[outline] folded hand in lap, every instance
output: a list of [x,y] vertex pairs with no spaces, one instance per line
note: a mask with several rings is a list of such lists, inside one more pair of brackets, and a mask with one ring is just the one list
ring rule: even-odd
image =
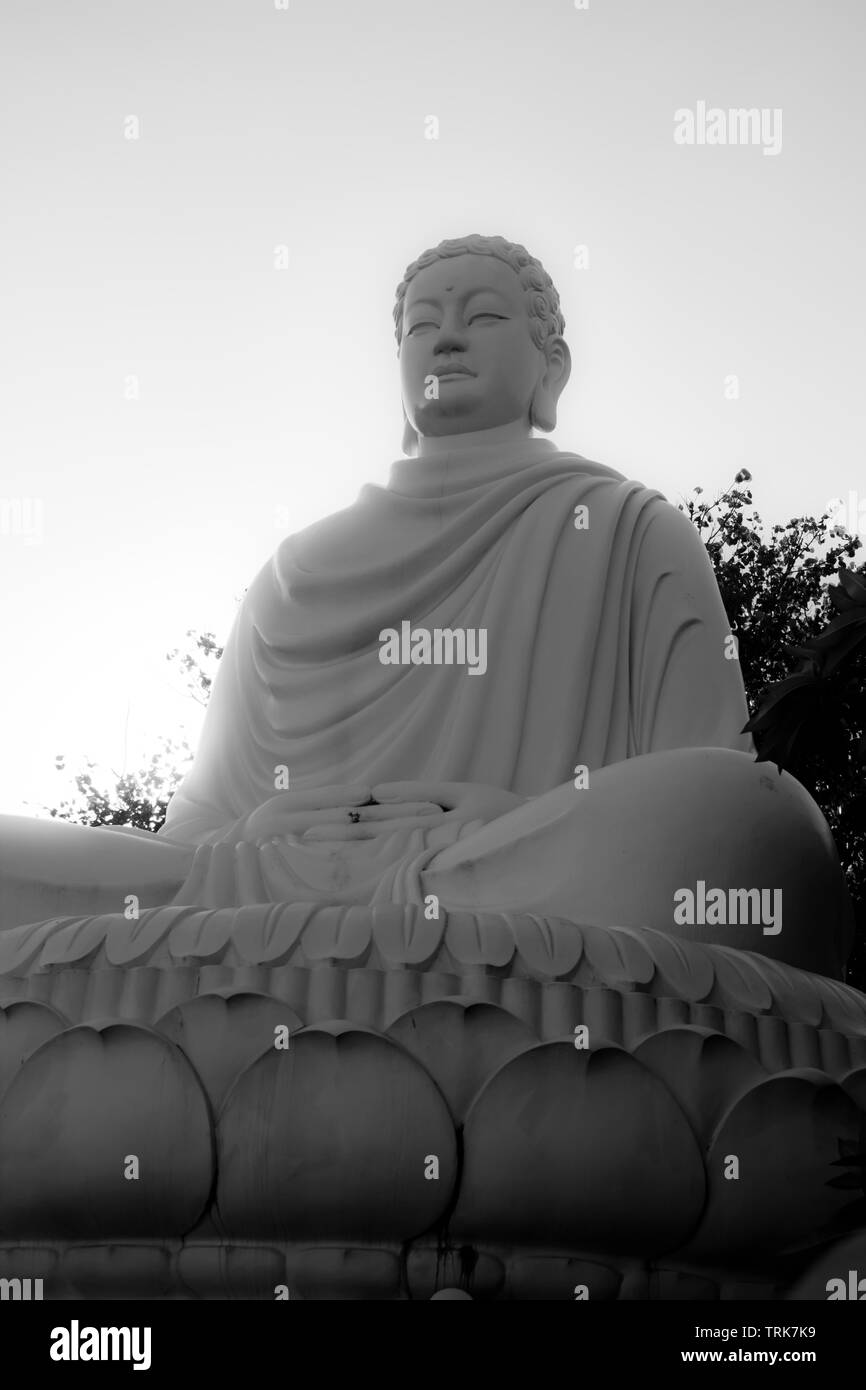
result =
[[253,842],[284,836],[311,841],[369,840],[420,827],[429,828],[443,824],[459,825],[473,821],[487,823],[522,803],[526,799],[501,789],[470,783],[434,783],[407,781],[368,786],[349,784],[278,794],[245,818],[237,838]]

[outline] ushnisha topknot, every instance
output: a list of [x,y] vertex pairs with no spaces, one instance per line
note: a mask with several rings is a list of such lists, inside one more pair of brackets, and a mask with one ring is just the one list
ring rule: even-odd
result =
[[548,337],[564,334],[565,320],[560,307],[560,298],[551,278],[538,259],[532,256],[525,248],[502,237],[474,234],[464,237],[444,240],[435,247],[427,250],[407,267],[403,278],[397,288],[394,310],[395,333],[399,350],[402,338],[403,306],[408,285],[419,272],[437,260],[469,253],[495,256],[513,269],[527,295],[531,335],[536,347],[541,348]]

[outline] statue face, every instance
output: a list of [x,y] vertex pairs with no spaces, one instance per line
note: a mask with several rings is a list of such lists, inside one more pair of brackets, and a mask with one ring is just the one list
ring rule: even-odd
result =
[[[528,421],[533,393],[547,366],[545,353],[532,342],[525,292],[512,268],[495,257],[469,253],[437,261],[418,273],[409,284],[404,303],[402,339],[399,354],[404,410],[419,436],[444,435],[487,429],[517,421]],[[438,379],[438,399],[428,397],[432,394],[431,375]]]

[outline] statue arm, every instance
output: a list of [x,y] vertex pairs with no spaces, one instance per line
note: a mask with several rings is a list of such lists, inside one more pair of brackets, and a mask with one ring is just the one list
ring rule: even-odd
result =
[[631,716],[635,755],[688,747],[721,747],[753,753],[752,739],[741,732],[750,715],[735,645],[709,556],[696,528],[682,512],[666,502],[659,502],[649,522],[638,554],[630,637],[630,668],[632,672]]
[[244,685],[249,683],[254,668],[250,655],[251,633],[250,603],[251,585],[236,615],[214,681],[192,766],[169,802],[165,823],[158,833],[164,838],[190,845],[216,844],[224,840],[240,838],[245,817],[245,797],[247,738],[243,717],[245,693]]

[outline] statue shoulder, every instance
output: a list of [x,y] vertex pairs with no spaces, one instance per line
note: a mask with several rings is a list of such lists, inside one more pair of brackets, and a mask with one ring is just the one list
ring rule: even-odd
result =
[[[568,451],[558,451],[543,462],[541,469],[553,479],[576,477],[583,476],[618,483],[629,482],[624,474],[609,466]],[[642,488],[643,484],[631,484]]]
[[697,556],[709,564],[709,557],[698,529],[686,513],[668,500],[660,493],[645,488],[648,501],[648,516],[647,539],[654,547],[663,550],[668,547],[672,554]]
[[316,571],[332,560],[335,555],[339,555],[357,531],[359,517],[356,503],[312,523],[283,538],[270,562],[280,568],[290,564],[303,570]]
[[622,534],[629,537],[629,544],[637,546],[640,555],[639,564],[642,569],[648,567],[660,572],[673,567],[695,574],[712,570],[711,562],[698,529],[683,510],[671,502],[658,490],[611,467],[575,454],[560,453],[545,466],[550,470],[552,483],[587,482],[586,502],[591,510],[593,497],[603,505],[604,514],[619,526],[625,517],[628,521]]

